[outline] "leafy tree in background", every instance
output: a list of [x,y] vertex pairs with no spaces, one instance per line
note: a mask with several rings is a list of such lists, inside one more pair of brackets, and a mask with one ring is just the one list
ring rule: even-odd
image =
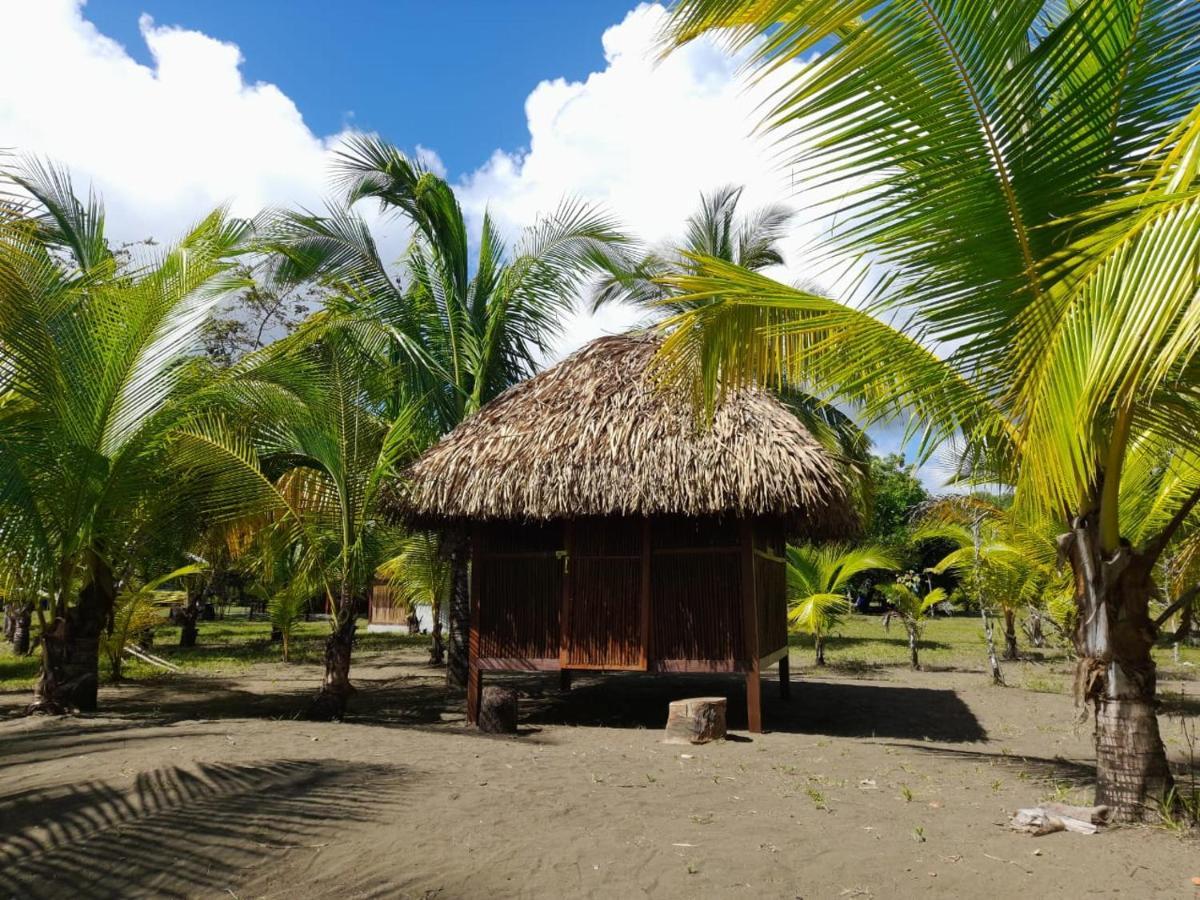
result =
[[[843,304],[707,258],[673,284],[688,297],[718,299],[679,316],[662,356],[668,373],[718,369],[720,384],[785,379],[807,383],[862,408],[868,421],[915,414],[928,445],[959,440],[964,474],[988,469],[1016,487],[1016,505],[1060,522],[1060,548],[1076,575],[1078,682],[1095,710],[1097,798],[1123,820],[1142,819],[1171,794],[1172,780],[1156,719],[1153,599],[1155,565],[1200,500],[1200,406],[1194,349],[1200,341],[1200,72],[1190,36],[1200,32],[1200,5],[1190,0],[1008,0],[1002,3],[888,0],[677,0],[669,36],[677,45],[713,30],[767,73],[820,47],[820,55],[783,77],[767,121],[796,148],[792,162],[816,185],[845,187],[826,243],[832,259],[869,260],[886,274],[861,282],[867,295]],[[1163,473],[1174,491],[1148,519],[1123,515],[1122,497],[1143,487],[1146,472]]]
[[872,539],[887,542],[895,542],[903,539],[914,511],[929,499],[928,493],[916,475],[916,465],[906,463],[904,456],[899,454],[881,456],[872,455],[870,460],[871,512],[867,534]]

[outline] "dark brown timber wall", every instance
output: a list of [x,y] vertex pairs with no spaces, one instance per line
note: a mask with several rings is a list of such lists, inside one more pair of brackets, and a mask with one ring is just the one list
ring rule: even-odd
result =
[[[630,518],[584,519],[565,524],[531,525],[507,523],[479,528],[475,533],[478,574],[478,657],[484,668],[541,668],[642,669],[735,671],[747,667],[742,582],[742,548],[737,521],[664,517],[650,521]],[[766,656],[786,645],[786,605],[782,531],[765,523],[755,524],[754,579],[758,657]]]

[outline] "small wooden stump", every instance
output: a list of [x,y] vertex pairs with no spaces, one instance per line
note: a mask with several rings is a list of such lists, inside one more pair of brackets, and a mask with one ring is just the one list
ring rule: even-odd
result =
[[482,732],[497,734],[513,734],[517,733],[518,705],[516,692],[508,688],[496,686],[485,686],[482,691],[482,695],[478,717],[478,727]]
[[726,738],[726,697],[702,697],[674,701],[669,704],[669,712],[665,732],[665,743],[680,744],[700,744]]

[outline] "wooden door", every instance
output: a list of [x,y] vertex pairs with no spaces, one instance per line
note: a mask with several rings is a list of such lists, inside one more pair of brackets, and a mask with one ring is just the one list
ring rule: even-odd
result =
[[562,666],[583,669],[638,670],[646,668],[646,609],[644,601],[644,527],[641,518],[579,519],[569,527],[566,595],[564,600]]

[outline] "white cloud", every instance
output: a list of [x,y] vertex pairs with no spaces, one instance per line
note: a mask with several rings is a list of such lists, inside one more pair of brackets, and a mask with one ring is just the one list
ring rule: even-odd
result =
[[91,180],[107,201],[111,226],[120,238],[173,237],[214,206],[229,202],[236,214],[252,214],[264,206],[288,203],[316,204],[325,184],[328,150],[334,139],[321,139],[310,133],[294,103],[273,84],[245,84],[239,69],[241,54],[237,47],[197,32],[157,25],[144,15],[139,26],[154,60],[153,68],[142,65],[85,19],[80,4],[71,0],[2,0],[0,14],[10,37],[0,58],[0,143],[20,152],[47,156],[68,166],[79,181]]
[[[553,210],[565,195],[600,203],[636,236],[652,244],[679,238],[685,218],[697,208],[700,193],[728,183],[746,185],[742,206],[746,211],[765,203],[786,202],[802,211],[812,207],[816,197],[796,195],[790,172],[778,163],[778,146],[758,129],[762,103],[778,80],[796,72],[796,66],[786,67],[769,83],[755,84],[741,73],[742,59],[732,57],[706,40],[696,42],[659,61],[657,44],[665,13],[661,5],[644,3],[603,34],[606,67],[580,82],[544,81],[528,96],[525,106],[530,138],[527,152],[496,151],[488,162],[462,182],[463,205],[477,218],[485,207],[509,230],[532,223],[538,215]],[[580,311],[569,324],[559,355],[606,331],[622,330],[638,318],[632,310],[612,309],[596,317]],[[809,260],[801,248],[818,230],[811,216],[799,215],[792,238],[786,242],[789,265],[785,279],[808,275]]]

